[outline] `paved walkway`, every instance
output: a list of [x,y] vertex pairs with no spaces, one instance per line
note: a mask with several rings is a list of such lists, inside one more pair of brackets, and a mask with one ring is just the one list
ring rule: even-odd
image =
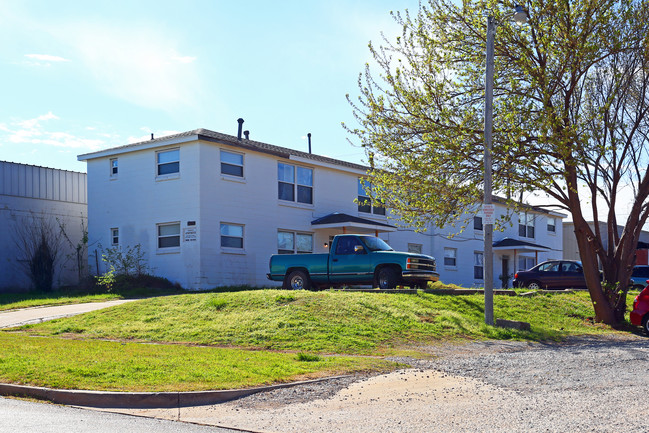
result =
[[18,326],[26,324],[38,323],[63,317],[68,317],[117,305],[133,301],[131,300],[115,300],[111,301],[53,306],[38,307],[0,312],[0,329]]

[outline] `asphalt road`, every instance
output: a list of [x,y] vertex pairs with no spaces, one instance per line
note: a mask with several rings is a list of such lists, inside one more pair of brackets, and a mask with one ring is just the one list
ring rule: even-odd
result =
[[119,432],[140,433],[240,433],[246,430],[235,430],[211,426],[205,426],[181,422],[140,417],[111,413],[88,410],[35,402],[11,399],[0,397],[0,433],[36,432],[41,433],[69,433],[74,432],[113,433]]

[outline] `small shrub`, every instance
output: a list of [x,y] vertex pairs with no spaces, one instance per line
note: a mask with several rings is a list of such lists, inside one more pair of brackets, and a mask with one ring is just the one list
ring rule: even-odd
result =
[[216,297],[209,299],[208,306],[215,309],[219,311],[226,307],[228,303],[225,299],[224,299]]

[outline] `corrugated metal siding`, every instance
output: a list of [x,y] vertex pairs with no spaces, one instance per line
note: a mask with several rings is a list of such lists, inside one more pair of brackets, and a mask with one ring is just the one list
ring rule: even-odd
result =
[[83,173],[55,169],[22,164],[0,161],[0,195],[5,195],[77,203],[87,203],[87,175]]

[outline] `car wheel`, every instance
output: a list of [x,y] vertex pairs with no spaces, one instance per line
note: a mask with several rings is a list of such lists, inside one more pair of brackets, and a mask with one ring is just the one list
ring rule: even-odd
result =
[[649,336],[649,314],[646,314],[643,318],[642,322],[642,326],[644,331],[647,336]]
[[540,290],[542,289],[541,284],[537,281],[531,281],[527,284],[527,288],[530,290]]
[[288,289],[295,290],[309,290],[311,286],[310,280],[309,279],[305,272],[297,270],[292,272],[288,275],[287,282]]
[[380,269],[377,276],[378,284],[379,289],[384,290],[391,290],[395,289],[397,285],[398,279],[396,271],[392,268],[388,267],[385,267]]

